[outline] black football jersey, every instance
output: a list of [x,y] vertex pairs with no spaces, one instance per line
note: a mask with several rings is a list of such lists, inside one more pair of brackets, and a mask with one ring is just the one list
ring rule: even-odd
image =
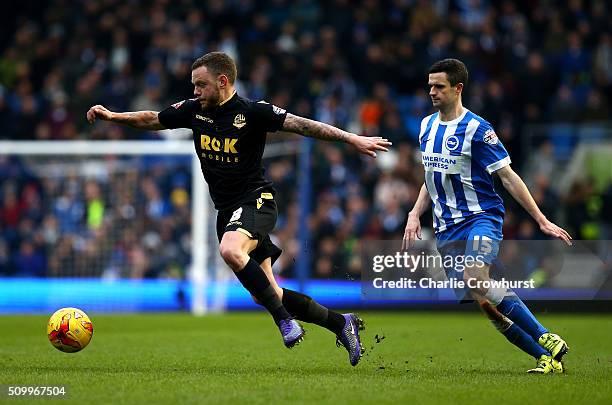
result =
[[219,106],[203,109],[197,99],[185,100],[174,104],[159,113],[159,121],[165,128],[189,128],[193,130],[194,143],[204,177],[208,184],[212,199],[217,210],[226,210],[232,208],[249,199],[257,198],[262,191],[273,192],[272,183],[265,179],[262,160],[267,132],[275,132],[282,128],[287,112],[280,108],[264,102],[255,102],[234,94],[229,100]]

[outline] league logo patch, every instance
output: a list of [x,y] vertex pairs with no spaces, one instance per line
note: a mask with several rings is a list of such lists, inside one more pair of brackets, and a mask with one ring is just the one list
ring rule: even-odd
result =
[[176,108],[174,109],[179,109],[181,106],[185,101],[184,99],[183,101],[182,101],[172,104],[172,107]]
[[246,124],[246,119],[244,115],[242,114],[237,114],[234,119],[233,126],[234,126],[239,129],[245,126]]
[[447,138],[445,143],[446,147],[449,151],[453,151],[457,149],[459,146],[459,140],[457,136],[453,135],[452,135]]
[[273,111],[275,114],[280,115],[284,114],[286,111],[286,110],[281,108],[274,105],[272,105]]
[[483,138],[484,142],[490,144],[490,145],[494,145],[498,144],[498,138],[496,134],[493,129],[488,129],[485,133]]

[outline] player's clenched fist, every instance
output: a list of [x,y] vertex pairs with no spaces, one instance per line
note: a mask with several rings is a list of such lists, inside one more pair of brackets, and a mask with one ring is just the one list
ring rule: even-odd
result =
[[103,120],[110,120],[111,118],[112,112],[108,110],[108,109],[101,105],[95,105],[90,108],[86,114],[88,122],[92,124],[94,123],[96,118],[99,118]]

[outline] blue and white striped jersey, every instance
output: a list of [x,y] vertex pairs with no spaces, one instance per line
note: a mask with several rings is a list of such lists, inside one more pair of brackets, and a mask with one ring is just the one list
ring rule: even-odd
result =
[[425,171],[425,183],[432,200],[434,225],[436,233],[444,231],[473,215],[484,213],[503,218],[504,212],[503,201],[494,188],[492,173],[510,164],[511,160],[506,150],[497,137],[491,125],[481,117],[464,108],[463,113],[454,120],[446,122],[441,121],[437,112],[422,119],[419,138],[423,164]]

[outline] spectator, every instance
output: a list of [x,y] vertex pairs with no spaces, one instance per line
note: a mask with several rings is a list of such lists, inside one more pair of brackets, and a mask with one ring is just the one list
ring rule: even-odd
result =
[[[120,127],[98,124],[90,130],[82,117],[90,104],[104,103],[118,109],[157,110],[191,96],[190,65],[195,58],[210,50],[225,50],[244,66],[238,84],[250,98],[267,100],[303,116],[316,118],[362,134],[383,135],[394,141],[394,152],[388,160],[366,161],[336,145],[317,144],[313,161],[313,213],[309,221],[314,241],[312,270],[320,277],[344,277],[360,268],[354,257],[360,246],[353,238],[396,238],[423,182],[416,149],[421,117],[432,110],[426,87],[427,69],[434,60],[454,56],[464,59],[470,69],[469,104],[473,111],[488,118],[512,155],[515,168],[526,167],[535,197],[552,216],[556,199],[568,199],[570,224],[577,237],[594,215],[587,209],[595,195],[589,184],[577,183],[568,197],[553,193],[558,158],[557,125],[551,129],[551,142],[544,142],[534,154],[521,148],[524,123],[560,123],[609,120],[612,90],[612,61],[609,2],[600,1],[529,5],[508,1],[463,0],[432,3],[424,0],[387,2],[384,9],[373,1],[298,1],[275,0],[201,3],[186,0],[178,7],[165,0],[135,0],[124,6],[100,0],[73,3],[70,13],[57,13],[66,8],[63,0],[51,0],[39,6],[37,15],[27,15],[28,8],[16,3],[13,12],[17,25],[12,36],[0,44],[0,136],[4,139],[134,139],[142,136]],[[177,168],[167,161],[157,169],[138,159],[117,158],[121,164],[104,179],[89,179],[69,170],[62,182],[49,173],[32,183],[33,161],[13,161],[0,156],[0,177],[13,180],[0,191],[0,272],[8,271],[18,256],[27,274],[78,275],[80,266],[99,276],[166,277],[187,266],[185,240],[189,241],[190,193],[188,182],[176,183],[172,175]],[[294,158],[278,157],[270,162],[268,175],[277,183],[279,212],[278,239],[288,253],[297,255],[302,248],[297,242],[299,198],[295,186],[298,176]],[[507,230],[518,237],[535,237],[537,232],[511,204],[507,214]],[[274,270],[292,276],[293,261],[284,255]],[[110,230],[119,228],[126,232],[122,239]],[[46,258],[45,267],[38,263],[40,256]]]

